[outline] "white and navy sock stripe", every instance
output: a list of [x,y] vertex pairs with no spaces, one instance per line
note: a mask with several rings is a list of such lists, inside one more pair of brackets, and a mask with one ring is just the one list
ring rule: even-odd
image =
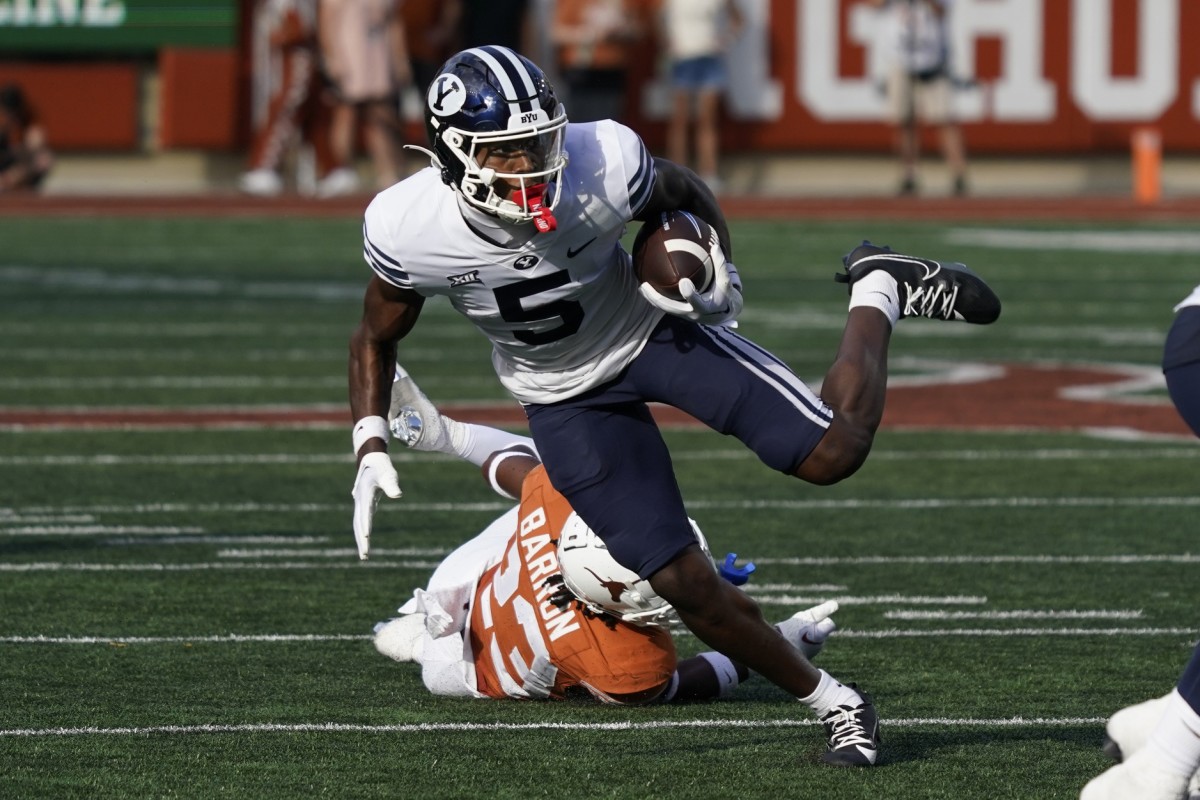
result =
[[504,96],[509,102],[510,114],[518,117],[521,113],[541,109],[535,81],[523,62],[511,49],[490,45],[470,49],[469,52],[484,61],[492,71],[499,82]]
[[833,411],[798,377],[784,363],[767,351],[728,328],[713,326],[702,326],[703,332],[719,347],[727,352],[747,369],[774,388],[807,418],[823,427],[828,427],[833,417]]

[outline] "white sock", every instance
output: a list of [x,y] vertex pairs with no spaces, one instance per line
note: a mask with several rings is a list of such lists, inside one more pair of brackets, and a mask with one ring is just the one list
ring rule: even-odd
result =
[[834,708],[840,706],[857,706],[863,702],[862,697],[853,689],[842,684],[823,670],[820,670],[821,678],[817,688],[810,696],[798,699],[813,710],[819,718],[823,718]]
[[883,270],[874,270],[854,283],[851,290],[850,310],[859,307],[872,307],[881,310],[887,317],[893,329],[900,316],[898,289],[896,279]]
[[1147,742],[1145,750],[1153,752],[1163,764],[1173,772],[1190,778],[1200,767],[1200,717],[1176,689],[1169,696],[1164,713]]

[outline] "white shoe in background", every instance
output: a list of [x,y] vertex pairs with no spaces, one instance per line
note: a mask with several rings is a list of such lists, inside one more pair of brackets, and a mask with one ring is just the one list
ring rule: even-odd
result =
[[330,198],[352,194],[358,192],[360,184],[357,172],[347,167],[342,167],[332,171],[318,182],[316,196],[322,198]]
[[283,190],[283,179],[273,170],[262,168],[243,173],[238,180],[239,189],[244,193],[258,196],[271,197],[279,195]]

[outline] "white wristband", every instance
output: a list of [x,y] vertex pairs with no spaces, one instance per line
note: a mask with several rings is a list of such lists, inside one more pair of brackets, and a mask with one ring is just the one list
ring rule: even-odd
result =
[[365,442],[372,438],[381,438],[385,443],[389,440],[387,421],[382,416],[368,416],[357,421],[354,426],[352,435],[353,451],[356,455]]

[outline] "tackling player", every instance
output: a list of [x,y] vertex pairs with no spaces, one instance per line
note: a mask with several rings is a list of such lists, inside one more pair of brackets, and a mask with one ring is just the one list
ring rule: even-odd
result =
[[[1198,645],[1174,689],[1167,695],[1121,709],[1107,723],[1105,753],[1123,762],[1088,782],[1080,796],[1082,800],[1183,800],[1200,797],[1200,649]],[[1169,393],[1184,422],[1200,437],[1200,285],[1175,307],[1176,315],[1164,345],[1163,368]]]
[[[561,699],[581,689],[603,702],[623,704],[693,700],[725,696],[750,675],[748,669],[713,651],[678,662],[669,629],[673,611],[642,578],[618,565],[549,483],[529,439],[485,426],[465,425],[440,414],[405,372],[398,367],[390,416],[396,437],[417,450],[445,452],[476,461],[483,455],[476,445],[459,453],[452,444],[454,433],[472,432],[496,450],[482,462],[483,474],[496,492],[521,503],[451,554],[436,569],[425,589],[419,589],[399,610],[402,616],[376,626],[376,649],[395,660],[419,662],[426,688],[438,695],[484,698]],[[838,605],[831,601],[801,612],[776,626],[808,658],[814,657],[836,625],[830,617]],[[707,553],[707,545],[696,527],[696,540]]]
[[[363,317],[350,342],[349,378],[354,447],[357,457],[355,532],[362,558],[369,552],[371,505],[378,491],[399,497],[398,477],[387,455],[387,409],[398,343],[412,330],[428,297],[443,296],[489,338],[500,383],[523,405],[548,478],[619,564],[644,577],[700,640],[797,697],[824,721],[828,747],[821,760],[838,766],[871,766],[878,754],[878,718],[869,697],[815,669],[762,615],[755,602],[722,579],[694,537],[665,445],[647,403],[667,403],[744,442],[766,465],[815,484],[831,484],[862,466],[883,413],[889,340],[895,322],[908,315],[988,324],[1000,315],[1000,302],[983,281],[960,265],[911,258],[864,242],[844,260],[852,305],[839,350],[818,397],[779,360],[726,326],[742,309],[741,284],[733,264],[728,225],[710,190],[689,170],[651,155],[635,132],[613,120],[572,125],[542,70],[508,48],[484,45],[452,56],[427,90],[425,114],[432,166],[378,194],[365,214],[364,256],[375,272],[365,291]],[[708,221],[719,234],[714,285],[703,293],[682,281],[680,303],[637,283],[620,240],[628,223],[680,208]]]
[[[375,645],[394,660],[419,662],[426,687],[437,695],[524,699],[563,699],[579,688],[604,702],[620,704],[693,700],[725,696],[750,675],[747,668],[718,653],[709,652],[678,662],[668,626],[673,611],[642,578],[618,565],[549,483],[529,439],[484,426],[465,425],[440,414],[400,368],[393,388],[392,429],[402,441],[418,450],[446,452],[477,461],[482,454],[478,443],[465,449],[454,447],[455,433],[500,449],[488,455],[481,467],[495,491],[521,503],[445,559],[422,590],[400,608],[401,616],[376,627]],[[838,607],[834,601],[800,612],[777,626],[786,639],[812,659],[836,626],[830,616]],[[696,540],[707,553],[707,546],[697,527]]]

